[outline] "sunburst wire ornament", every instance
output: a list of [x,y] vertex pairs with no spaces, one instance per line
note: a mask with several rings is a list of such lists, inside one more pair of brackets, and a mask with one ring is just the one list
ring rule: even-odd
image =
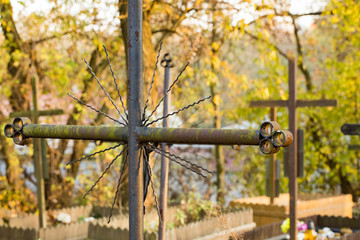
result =
[[[146,199],[150,183],[155,201],[158,214],[160,218],[159,206],[152,178],[152,170],[149,161],[149,156],[152,151],[167,158],[171,161],[202,177],[207,178],[206,174],[214,175],[214,173],[199,165],[193,163],[185,159],[157,147],[157,143],[143,143],[141,146],[141,151],[139,155],[139,160],[140,162],[142,157],[144,165],[144,203]],[[141,126],[147,127],[159,121],[179,113],[197,105],[211,98],[211,96],[205,97],[178,110],[166,115],[151,121],[151,118],[164,100],[167,93],[169,93],[189,64],[189,62],[185,65],[168,89],[165,95],[160,99],[158,103],[148,116],[146,116],[146,111],[148,107],[149,99],[154,82],[157,67],[162,47],[162,43],[161,42],[159,49],[151,81],[148,92],[147,99],[144,105],[142,116]],[[103,45],[107,60],[118,95],[120,101],[122,106],[125,117],[123,116],[114,101],[99,80],[86,59],[83,60],[87,65],[89,70],[116,110],[122,120],[122,122],[97,109],[86,103],[69,93],[67,94],[79,103],[104,116],[113,121],[126,127],[128,124],[128,116],[115,76],[114,72],[112,68],[106,47]],[[116,160],[126,151],[127,145],[126,143],[119,143],[113,146],[93,153],[76,160],[67,163],[67,165],[76,163],[85,159],[96,155],[102,153],[119,148],[120,146],[124,146],[123,150],[113,159],[87,192],[83,195],[84,199],[94,188],[107,172]],[[108,223],[110,222],[113,209],[114,208],[119,191],[120,183],[126,167],[128,152],[121,165],[121,169],[115,194],[108,219]],[[144,213],[145,211],[145,204],[144,206]],[[203,171],[207,173],[202,173]]]

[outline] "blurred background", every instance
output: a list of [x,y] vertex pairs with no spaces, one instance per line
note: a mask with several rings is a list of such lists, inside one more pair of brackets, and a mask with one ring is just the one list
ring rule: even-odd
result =
[[[299,108],[299,128],[305,129],[305,177],[299,179],[299,191],[303,193],[350,193],[356,202],[360,193],[359,171],[360,167],[360,151],[348,151],[348,145],[360,143],[359,137],[344,136],[339,129],[343,123],[359,123],[360,117],[360,28],[360,1],[340,0],[253,0],[206,0],[157,0],[151,1],[145,0],[143,8],[144,60],[144,98],[147,94],[161,41],[163,43],[160,58],[167,52],[172,55],[175,66],[171,70],[171,76],[174,80],[188,60],[190,64],[171,94],[171,110],[176,110],[210,94],[213,99],[170,118],[170,127],[205,127],[258,129],[262,121],[269,119],[270,108],[249,108],[250,100],[288,99],[287,62],[291,57],[297,59],[298,98],[303,99],[334,98],[338,100],[338,108]],[[0,0],[1,33],[0,38],[0,129],[12,122],[11,113],[33,109],[32,101],[31,78],[39,79],[38,105],[40,110],[63,109],[63,115],[40,117],[40,123],[52,124],[93,125],[112,124],[109,120],[85,108],[68,96],[68,92],[112,116],[117,116],[115,110],[93,78],[83,60],[87,59],[97,76],[113,98],[118,100],[117,94],[102,45],[107,47],[121,93],[126,103],[127,81],[127,1],[29,0]],[[171,163],[169,177],[169,204],[196,203],[199,209],[206,209],[212,202],[226,206],[231,199],[265,194],[266,158],[257,147],[222,147],[174,145],[170,151],[214,171],[215,176],[204,180],[188,171]],[[66,162],[77,159],[87,154],[113,146],[107,142],[99,145],[89,141],[47,140],[46,154],[48,175],[45,180],[46,206],[51,209],[90,204],[110,206],[115,193],[121,162],[120,158],[92,192],[83,200],[84,194],[121,149],[110,151],[66,167]],[[0,208],[13,213],[36,212],[36,189],[32,146],[17,146],[1,133],[0,138]],[[162,96],[164,68],[158,66],[149,106],[151,111]],[[122,180],[120,194],[116,206],[127,208],[128,202],[128,180],[126,175]],[[152,160],[155,188],[158,194],[160,183],[160,156],[153,155]],[[287,108],[279,108],[277,120],[283,128],[287,128],[288,117]],[[288,178],[280,178],[281,192],[288,192]],[[154,198],[150,197],[146,205],[154,205]],[[283,159],[282,149],[277,158]],[[163,116],[159,109],[156,116]]]

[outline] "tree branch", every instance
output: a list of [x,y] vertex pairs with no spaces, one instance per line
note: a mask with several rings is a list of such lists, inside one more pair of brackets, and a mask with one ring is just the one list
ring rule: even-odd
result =
[[265,39],[261,38],[258,37],[254,35],[246,30],[244,30],[244,33],[249,36],[253,39],[259,41],[261,41],[265,43],[269,46],[273,47],[280,55],[287,59],[289,59],[289,56],[282,50],[277,46],[269,41]]
[[300,40],[298,32],[299,30],[297,27],[295,20],[296,20],[291,14],[292,22],[294,30],[294,34],[296,42],[297,51],[298,55],[298,64],[297,64],[302,73],[304,74],[306,83],[306,87],[308,92],[311,92],[313,88],[311,76],[307,68],[304,64],[304,58],[303,51]]

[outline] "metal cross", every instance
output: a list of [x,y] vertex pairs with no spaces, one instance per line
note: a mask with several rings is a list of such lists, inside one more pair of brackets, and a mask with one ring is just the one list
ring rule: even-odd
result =
[[290,239],[295,240],[297,239],[297,230],[296,226],[297,218],[297,211],[296,207],[297,197],[297,150],[298,146],[297,141],[297,114],[296,109],[299,107],[316,107],[337,106],[337,99],[303,100],[297,99],[296,78],[296,66],[297,68],[296,60],[290,58],[288,62],[289,90],[289,96],[288,100],[279,100],[257,101],[250,101],[250,107],[288,107],[289,123],[289,130],[293,133],[294,137],[293,144],[290,145],[288,149],[289,180],[290,202]]
[[[33,144],[34,163],[35,167],[35,171],[37,190],[37,194],[39,214],[39,228],[46,228],[46,207],[45,194],[44,179],[48,179],[48,167],[46,159],[46,139],[34,139]],[[21,116],[26,117],[30,117],[36,125],[39,121],[39,117],[44,116],[51,116],[60,115],[64,113],[62,109],[55,109],[38,111],[38,101],[37,97],[38,91],[38,77],[32,77],[31,80],[32,91],[33,111],[26,111],[12,112],[9,117],[19,117]]]
[[[155,108],[149,116],[145,119],[145,111],[147,107],[148,99],[145,103],[145,107],[141,108],[142,102],[143,70],[142,63],[142,23],[143,5],[141,0],[129,0],[128,5],[128,34],[129,38],[127,43],[128,49],[128,74],[129,78],[128,91],[128,116],[124,108],[127,119],[121,122],[83,103],[78,99],[74,98],[84,105],[125,126],[87,126],[65,125],[49,125],[31,124],[28,118],[15,118],[12,124],[5,125],[5,133],[7,137],[12,137],[16,144],[26,144],[30,138],[53,138],[109,141],[123,143],[127,145],[129,172],[129,240],[143,240],[143,221],[144,181],[148,182],[148,178],[151,173],[146,160],[151,150],[155,152],[162,151],[155,146],[159,143],[186,144],[237,145],[258,145],[263,153],[275,153],[282,147],[288,146],[292,143],[293,137],[292,132],[285,130],[281,130],[278,123],[269,121],[261,123],[260,130],[238,129],[212,129],[176,128],[154,128],[149,126],[153,123],[165,118],[165,116],[150,122],[150,118],[160,103]],[[203,99],[168,115],[169,116],[205,100]],[[111,97],[107,95],[121,116],[122,116]],[[92,73],[106,94],[107,93],[93,72]],[[119,181],[126,163],[125,158],[120,175]],[[169,88],[166,95],[178,79],[178,77]],[[110,167],[123,150],[113,161],[106,170]],[[145,161],[141,160],[143,154]],[[115,196],[119,193],[117,188]],[[115,84],[117,82],[113,74]],[[190,161],[186,162],[194,166]],[[191,167],[187,169],[194,171]],[[99,179],[106,173],[104,172]]]
[[[160,188],[160,215],[158,231],[158,240],[165,240],[166,222],[167,201],[168,191],[168,179],[169,163],[169,159],[162,155],[161,158],[161,165]],[[161,66],[165,68],[164,79],[164,95],[165,95],[163,107],[163,114],[164,116],[168,115],[170,106],[170,93],[167,94],[167,90],[170,85],[170,68],[174,67],[171,56],[167,52],[163,58],[161,62]],[[168,147],[166,143],[162,143],[162,151],[168,151]],[[163,121],[163,128],[166,128],[168,125],[168,120],[166,117]]]
[[[360,124],[343,124],[341,128],[342,133],[345,135],[360,135]],[[348,150],[354,150],[356,151],[360,150],[360,145],[349,145],[348,148]],[[359,172],[360,164],[358,159],[357,163],[357,167],[358,173],[357,178],[359,182]]]

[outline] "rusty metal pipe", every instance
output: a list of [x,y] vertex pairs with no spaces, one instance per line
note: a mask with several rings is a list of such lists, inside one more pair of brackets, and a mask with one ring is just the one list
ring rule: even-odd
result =
[[31,124],[31,122],[30,118],[26,117],[19,117],[15,118],[13,122],[13,126],[16,131],[22,130],[23,127],[27,124]]
[[267,137],[271,136],[274,132],[280,130],[280,126],[277,122],[273,121],[265,121],[261,124],[260,128],[260,132],[263,137]]
[[45,138],[68,139],[96,140],[105,141],[111,141],[118,142],[127,141],[127,136],[128,132],[127,128],[116,126],[94,126],[72,125],[57,125],[35,124],[28,124],[23,127],[22,132],[26,138]]
[[30,144],[31,141],[32,140],[24,136],[22,132],[21,131],[17,131],[14,133],[13,140],[15,144],[23,146],[26,145]]
[[172,144],[176,143],[179,144],[208,144],[215,145],[219,144],[224,145],[259,145],[259,130],[235,129],[211,129],[201,128],[197,129],[193,128],[186,129],[178,128],[152,128],[138,127],[136,130],[137,137],[140,142],[164,142]]
[[[158,128],[136,127],[135,131],[137,141],[142,142],[166,142],[172,144],[208,144],[215,145],[219,144],[224,145],[259,145],[260,141],[262,137],[259,130],[240,129],[222,129],[192,128],[188,129],[178,128]],[[94,126],[72,125],[25,124],[22,128],[21,132],[24,138],[46,138],[94,140],[120,142],[128,142],[128,128],[117,126]],[[292,133],[286,130],[278,130],[270,137],[265,138],[273,143],[277,147],[287,147],[292,141]],[[5,128],[8,137],[12,137],[12,125],[6,125]],[[13,134],[18,131],[14,130]]]
[[[211,144],[234,145],[259,145],[259,130],[235,129],[211,129],[201,128],[197,129],[193,128],[188,129],[176,128],[153,128],[137,127],[136,130],[137,138],[139,142],[161,142],[174,143]],[[127,132],[128,132],[127,127],[111,126],[94,126],[72,125],[56,125],[34,124],[28,124],[22,128],[22,132],[26,138],[46,138],[69,139],[95,140],[121,142],[124,141],[128,141]]]
[[11,138],[14,136],[15,130],[12,124],[6,124],[4,128],[4,133],[6,137]]
[[293,140],[293,136],[291,132],[287,130],[277,130],[273,135],[272,139],[272,143],[273,143],[275,147],[285,147],[289,146],[292,142]]

